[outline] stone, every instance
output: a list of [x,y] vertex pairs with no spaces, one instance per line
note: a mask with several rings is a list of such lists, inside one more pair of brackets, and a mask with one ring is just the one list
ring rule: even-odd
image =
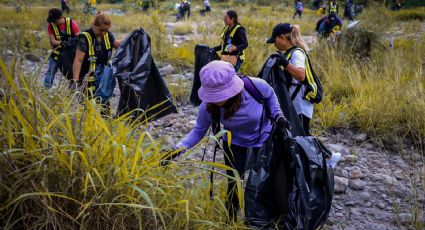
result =
[[398,216],[398,220],[399,218],[400,222],[404,224],[412,222],[412,221],[414,218],[412,214],[410,213],[400,213]]
[[349,185],[349,181],[348,179],[336,176],[335,175],[334,180],[335,180],[334,193],[345,193],[348,185]]
[[363,206],[367,207],[371,207],[372,205],[372,203],[370,202],[366,202],[366,204],[365,202]]
[[328,142],[330,139],[328,137],[318,136],[317,138],[322,142]]
[[356,155],[344,155],[343,158],[344,161],[351,162],[356,162],[358,158]]
[[334,215],[336,218],[340,218],[344,217],[344,214],[340,212],[336,212]]
[[382,202],[378,202],[376,205],[377,207],[383,210],[384,208],[385,210],[386,205]]
[[31,53],[27,53],[26,55],[25,53],[25,59],[26,59],[32,62],[40,62],[41,60],[38,56]]
[[370,196],[369,192],[368,192],[364,191],[366,192],[361,192],[359,196],[360,199],[364,202],[368,202],[370,198]]
[[389,185],[394,185],[397,181],[397,179],[389,175],[381,174],[375,174],[374,176],[376,179]]
[[354,139],[358,142],[362,142],[366,141],[367,137],[368,136],[364,133],[361,133],[356,135],[355,134]]
[[364,177],[366,177],[358,167],[350,171],[350,179],[366,178]]
[[159,71],[161,74],[161,75],[165,76],[163,75],[168,75],[172,74],[175,70],[175,68],[170,64],[167,65],[159,69]]
[[349,187],[354,190],[363,190],[365,187],[366,186],[366,182],[359,179],[354,179],[356,180],[350,180],[349,183]]

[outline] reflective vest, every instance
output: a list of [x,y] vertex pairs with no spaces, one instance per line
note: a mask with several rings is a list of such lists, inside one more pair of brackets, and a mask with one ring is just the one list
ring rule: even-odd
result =
[[332,12],[337,13],[337,3],[336,2],[334,3],[335,2],[330,2],[329,5],[329,13]]
[[[322,101],[323,93],[323,91],[322,86],[320,81],[317,77],[312,68],[311,61],[310,63],[309,57],[304,49],[296,46],[296,47],[289,49],[291,50],[286,51],[286,59],[289,60],[292,56],[293,51],[298,50],[302,52],[305,57],[305,70],[306,78],[302,84],[305,84],[307,88],[305,94],[304,92],[303,98],[312,103],[318,103]],[[294,99],[296,95],[291,96],[292,101]],[[294,94],[298,93],[296,89],[294,93]],[[301,85],[297,86],[301,88]]]
[[[226,26],[223,31],[221,35],[222,41],[222,51],[220,52],[224,52],[226,48],[227,44],[226,42],[226,38],[225,36],[228,31],[229,27],[227,26]],[[241,27],[241,25],[236,25],[232,30],[229,35],[229,37],[232,41],[234,35],[239,27]],[[245,59],[245,53],[243,49],[238,56],[243,62]]]
[[[53,30],[55,38],[58,41],[67,40],[69,36],[70,38],[72,35],[72,19],[70,18],[65,18],[65,33],[61,32],[60,31],[57,25],[53,23],[50,23],[51,26]],[[56,60],[57,60],[61,50],[61,45],[57,45],[59,46],[54,47],[52,53],[52,57]]]
[[[90,63],[89,68],[89,72],[90,72],[94,73],[96,69],[96,62],[97,58],[95,53],[94,40],[92,35],[88,32],[83,32],[82,34],[86,37],[88,44],[88,60]],[[105,34],[105,35],[103,38],[103,43],[105,46],[106,51],[108,51],[112,50],[112,47],[109,38],[109,32]]]

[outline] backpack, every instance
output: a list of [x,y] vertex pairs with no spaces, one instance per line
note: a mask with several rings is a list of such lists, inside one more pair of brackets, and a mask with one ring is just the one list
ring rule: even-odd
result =
[[[311,64],[310,59],[307,53],[300,47],[296,46],[284,52],[286,53],[284,55],[288,61],[292,56],[293,51],[298,50],[302,52],[306,58],[306,77],[304,81],[299,84],[296,84],[297,86],[294,92],[291,96],[291,100],[294,100],[297,95],[301,89],[303,84],[307,87],[303,94],[303,98],[313,104],[320,103],[323,98],[323,90],[322,85],[313,68]],[[292,84],[292,79],[287,80],[287,82],[291,83],[287,85],[288,89]],[[288,78],[291,77],[289,74],[286,74]]]

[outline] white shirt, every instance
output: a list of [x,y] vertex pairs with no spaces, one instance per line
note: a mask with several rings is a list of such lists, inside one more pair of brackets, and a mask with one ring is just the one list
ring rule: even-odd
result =
[[[306,85],[302,85],[301,89],[296,96],[293,101],[294,106],[297,113],[298,114],[302,114],[311,119],[313,114],[314,106],[313,104],[303,98],[303,95],[306,89]],[[303,52],[299,50],[294,50],[291,57],[288,62],[297,67],[298,67],[306,69],[306,58],[303,53]],[[297,85],[291,85],[289,89],[290,96],[291,95],[292,95],[297,87]],[[295,84],[299,84],[299,81],[294,78],[292,78],[292,83]]]
[[208,0],[204,0],[203,3],[204,7],[210,6],[209,1]]

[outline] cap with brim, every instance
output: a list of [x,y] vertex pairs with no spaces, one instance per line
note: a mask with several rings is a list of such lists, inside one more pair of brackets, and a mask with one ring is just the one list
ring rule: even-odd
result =
[[222,102],[236,95],[242,91],[244,84],[242,80],[237,76],[233,66],[230,63],[222,61],[213,61],[208,64],[202,68],[200,72],[201,86],[198,91],[198,95],[200,99],[204,102],[209,103],[215,103]]
[[281,23],[277,25],[273,28],[273,29],[271,37],[266,40],[266,43],[274,43],[277,36],[281,35],[282,34],[286,34],[291,32],[292,30],[292,25],[288,23]]

